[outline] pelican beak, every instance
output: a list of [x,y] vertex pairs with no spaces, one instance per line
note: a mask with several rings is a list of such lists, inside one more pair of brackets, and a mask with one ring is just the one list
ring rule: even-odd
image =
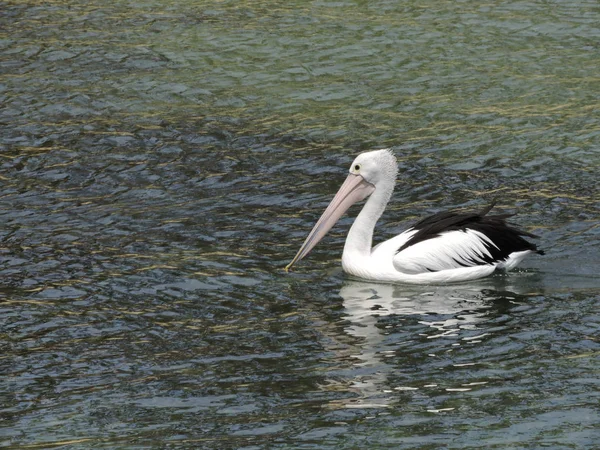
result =
[[345,181],[312,230],[296,255],[292,261],[286,266],[285,270],[288,271],[291,266],[308,254],[327,233],[339,219],[353,204],[362,200],[371,194],[375,190],[375,186],[365,180],[361,175],[349,174]]

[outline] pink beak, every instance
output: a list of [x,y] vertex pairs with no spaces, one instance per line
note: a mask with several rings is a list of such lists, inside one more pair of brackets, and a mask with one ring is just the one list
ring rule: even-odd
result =
[[308,254],[333,226],[348,209],[353,204],[362,200],[371,194],[375,190],[375,186],[365,181],[363,177],[359,175],[349,174],[345,181],[312,230],[296,255],[292,261],[286,266],[285,270],[288,271],[291,266]]

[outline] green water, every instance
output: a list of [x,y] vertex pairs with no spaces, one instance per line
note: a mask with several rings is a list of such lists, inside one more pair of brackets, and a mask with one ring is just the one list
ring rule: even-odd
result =
[[[598,170],[600,159],[600,8],[596,2],[339,2],[0,1],[0,346],[0,448],[541,448],[593,448],[600,438],[598,408],[600,197]],[[406,229],[412,220],[445,208],[479,208],[496,198],[498,210],[517,214],[513,221],[541,237],[537,242],[547,255],[528,259],[518,271],[462,285],[409,287],[351,281],[339,269],[343,240],[356,209],[291,273],[282,272],[343,179],[353,157],[365,149],[393,147],[401,170],[395,194],[375,233],[378,241]]]

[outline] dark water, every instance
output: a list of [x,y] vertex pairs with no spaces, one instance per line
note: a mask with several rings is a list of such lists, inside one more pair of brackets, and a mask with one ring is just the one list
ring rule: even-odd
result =
[[[0,2],[0,240],[0,447],[14,448],[593,448],[600,439],[600,325],[599,130],[600,9],[596,2],[331,2],[164,2]],[[420,216],[453,206],[478,208],[496,197],[499,209],[517,213],[516,223],[537,234],[548,255],[527,260],[516,273],[453,286],[395,286],[361,282],[344,277],[339,263],[348,218],[289,275],[282,271],[339,185],[353,157],[363,150],[391,145],[400,159],[401,174],[396,193],[376,232],[378,239],[389,237]]]

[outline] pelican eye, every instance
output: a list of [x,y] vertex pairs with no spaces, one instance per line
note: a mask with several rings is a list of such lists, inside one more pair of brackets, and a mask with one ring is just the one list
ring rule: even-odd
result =
[[359,170],[360,172],[361,165],[359,164],[355,164],[354,169],[354,171],[358,172]]

